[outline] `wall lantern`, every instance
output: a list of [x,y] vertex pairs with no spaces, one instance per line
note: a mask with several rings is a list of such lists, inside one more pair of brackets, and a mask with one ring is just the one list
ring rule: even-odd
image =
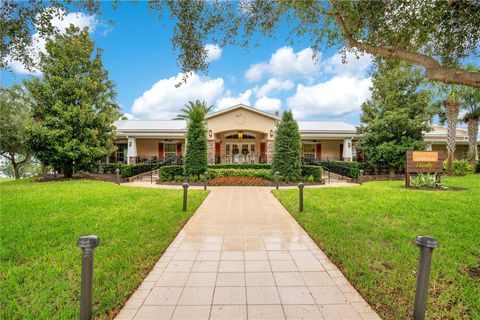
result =
[[272,131],[274,130],[270,130],[270,137],[273,137],[274,132]]
[[243,132],[238,132],[238,139],[243,139]]
[[348,148],[351,148],[351,143],[349,141],[348,146]]
[[212,137],[212,130],[209,130],[208,133],[209,137]]

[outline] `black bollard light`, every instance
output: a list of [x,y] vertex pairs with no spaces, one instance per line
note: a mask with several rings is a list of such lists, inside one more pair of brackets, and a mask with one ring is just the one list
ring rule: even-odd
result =
[[186,182],[182,184],[183,190],[184,190],[183,195],[183,211],[186,211],[187,209],[187,195],[189,184]]
[[77,244],[82,250],[82,262],[81,285],[80,313],[80,320],[90,320],[92,313],[92,289],[93,283],[94,249],[99,245],[100,241],[97,235],[89,235],[87,236],[83,236],[78,239]]
[[204,190],[207,190],[208,176],[208,172],[205,172],[204,175]]
[[429,279],[431,263],[431,259],[432,255],[434,249],[438,247],[438,241],[432,237],[424,236],[418,236],[415,241],[415,244],[420,247],[420,253],[418,261],[418,266],[417,281],[416,285],[414,306],[413,315],[413,320],[424,320],[425,318],[427,297],[428,293]]
[[280,174],[277,170],[274,175],[275,177],[275,182],[276,188],[278,191],[279,187],[279,174]]
[[360,170],[359,173],[359,177],[358,182],[361,186],[363,183],[363,178],[364,170]]
[[116,170],[115,168],[116,177],[117,181],[117,185],[120,185],[120,171],[118,167]]
[[298,182],[299,194],[299,212],[303,212],[303,191],[304,185],[301,181],[299,184]]

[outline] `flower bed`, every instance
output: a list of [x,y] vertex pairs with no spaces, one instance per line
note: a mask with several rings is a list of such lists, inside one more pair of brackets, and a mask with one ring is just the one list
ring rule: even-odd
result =
[[248,177],[226,176],[222,176],[224,177],[219,177],[209,180],[209,184],[213,186],[266,186],[270,184],[271,183],[267,180],[261,178],[253,177]]

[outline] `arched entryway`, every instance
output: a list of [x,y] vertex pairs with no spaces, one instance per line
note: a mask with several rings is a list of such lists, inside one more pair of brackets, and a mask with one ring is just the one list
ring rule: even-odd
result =
[[230,131],[221,132],[215,134],[215,163],[235,164],[246,163],[250,164],[259,163],[267,163],[266,150],[267,133],[249,130],[228,130]]

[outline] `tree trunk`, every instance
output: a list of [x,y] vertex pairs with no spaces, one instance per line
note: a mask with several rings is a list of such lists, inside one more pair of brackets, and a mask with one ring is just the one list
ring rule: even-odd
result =
[[447,118],[447,140],[446,142],[448,162],[447,163],[447,172],[452,174],[453,170],[453,165],[454,155],[456,147],[456,129],[458,118],[459,110],[459,106],[458,102],[447,99],[445,102],[445,107]]
[[470,118],[468,121],[468,137],[469,141],[468,156],[469,161],[472,163],[476,162],[477,158],[478,151],[477,148],[477,139],[479,127],[479,121],[478,119]]
[[14,173],[15,180],[16,179],[20,179],[20,176],[19,167],[14,158],[11,161]]
[[70,168],[65,168],[63,169],[63,173],[65,178],[72,178],[73,174],[73,168],[69,167]]

